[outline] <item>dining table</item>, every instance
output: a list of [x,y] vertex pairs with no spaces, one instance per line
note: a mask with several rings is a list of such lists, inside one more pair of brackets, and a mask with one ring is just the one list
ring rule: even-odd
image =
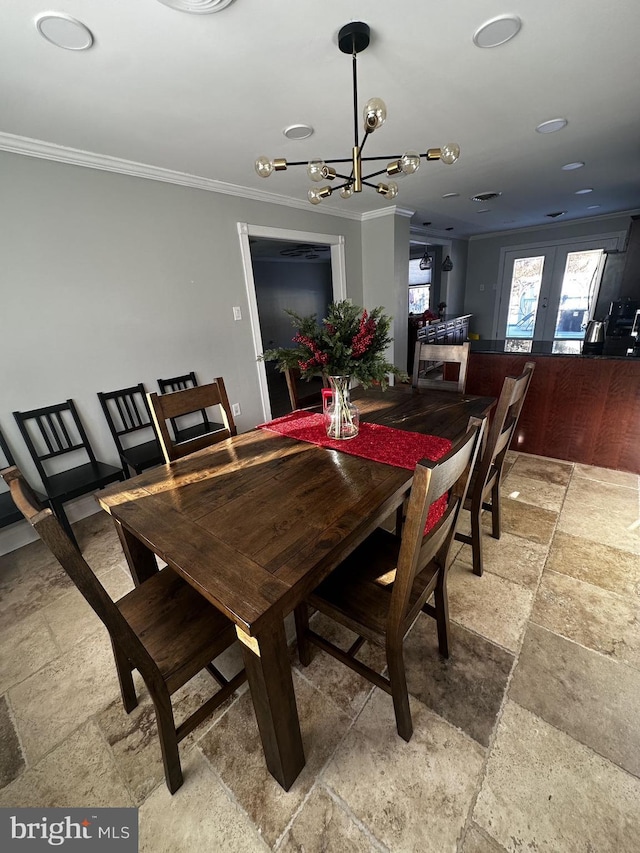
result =
[[[101,507],[111,514],[136,586],[158,571],[158,557],[235,623],[268,769],[286,791],[306,764],[293,686],[285,619],[361,542],[401,506],[412,485],[413,470],[351,453],[348,440],[339,443],[340,449],[325,447],[266,429],[256,428],[107,488],[96,495]],[[470,418],[489,416],[496,399],[444,391],[398,388],[355,390],[351,396],[360,413],[361,431],[367,422],[400,431],[436,436],[454,441],[465,433]]]

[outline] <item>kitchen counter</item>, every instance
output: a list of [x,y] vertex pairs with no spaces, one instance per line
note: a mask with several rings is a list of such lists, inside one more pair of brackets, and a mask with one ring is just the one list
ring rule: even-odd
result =
[[471,352],[480,352],[511,356],[515,355],[526,356],[530,355],[535,356],[568,358],[575,359],[620,359],[624,360],[629,359],[640,358],[640,349],[636,350],[633,355],[610,354],[604,353],[601,355],[574,353],[554,353],[550,351],[551,343],[547,342],[533,342],[531,353],[519,352],[505,352],[504,347],[504,340],[470,340],[471,348]]
[[535,362],[535,370],[511,448],[523,452],[640,474],[640,358],[627,357],[498,352],[480,352],[472,348],[466,386],[467,393],[485,396],[499,396],[505,376],[518,376],[527,361]]

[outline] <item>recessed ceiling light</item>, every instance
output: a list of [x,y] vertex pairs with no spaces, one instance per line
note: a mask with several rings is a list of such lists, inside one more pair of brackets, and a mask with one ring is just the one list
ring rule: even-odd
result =
[[233,0],[159,0],[162,4],[179,11],[182,11],[194,14],[208,14],[221,11],[233,2]]
[[47,13],[38,16],[35,20],[36,27],[40,34],[49,42],[59,47],[70,50],[85,50],[93,45],[93,36],[90,30],[81,22],[67,15],[59,13]]
[[443,195],[442,198],[445,199],[450,198],[459,197],[459,193],[455,192],[451,192]]
[[485,213],[490,212],[490,209],[486,208],[484,208],[477,211],[478,214],[482,214]]
[[537,133],[550,133],[558,131],[566,127],[569,121],[563,118],[556,118],[544,122],[538,125],[535,129]]
[[308,138],[314,133],[314,129],[310,126],[305,124],[294,124],[283,129],[283,133],[288,139],[295,140],[300,140]]
[[598,204],[593,204],[595,205],[589,205],[587,208],[587,210],[599,209],[602,206]]
[[492,19],[481,25],[475,32],[473,36],[473,41],[479,48],[492,48],[503,44],[513,38],[519,31],[522,25],[521,18],[511,15],[503,15]]
[[477,202],[482,202],[491,200],[499,197],[503,193],[494,191],[488,191],[476,194],[470,200]]
[[585,166],[585,163],[581,161],[577,161],[562,165],[561,169],[565,171],[570,171],[574,170],[579,169]]
[[581,195],[583,194],[587,194],[593,192],[593,188],[584,188],[575,192],[575,194]]

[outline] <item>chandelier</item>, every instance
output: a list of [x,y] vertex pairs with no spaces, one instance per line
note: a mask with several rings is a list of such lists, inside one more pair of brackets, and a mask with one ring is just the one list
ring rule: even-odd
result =
[[[308,192],[309,203],[316,205],[337,191],[344,200],[362,191],[363,186],[368,186],[387,199],[394,199],[398,193],[398,185],[393,179],[372,184],[371,179],[384,175],[390,177],[403,174],[410,175],[417,171],[422,157],[427,161],[440,160],[446,164],[452,164],[459,158],[460,148],[456,143],[449,143],[439,148],[430,148],[423,155],[411,149],[401,155],[385,155],[373,157],[363,157],[362,152],[369,136],[386,122],[386,106],[380,98],[371,98],[366,104],[364,110],[364,135],[359,145],[358,135],[357,54],[366,49],[370,41],[370,27],[362,22],[351,22],[340,29],[338,39],[339,51],[352,54],[354,144],[351,157],[325,161],[318,159],[290,162],[285,159],[262,156],[256,160],[255,168],[258,175],[267,179],[274,171],[284,171],[290,166],[307,166],[307,175],[314,182],[342,180],[339,184],[311,188]],[[391,160],[385,168],[362,175],[362,164],[368,161]],[[333,165],[351,163],[350,174],[340,174]]]

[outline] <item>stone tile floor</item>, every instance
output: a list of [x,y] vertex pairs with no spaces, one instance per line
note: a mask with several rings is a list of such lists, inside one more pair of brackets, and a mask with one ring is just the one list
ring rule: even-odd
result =
[[[288,794],[266,772],[249,694],[245,688],[181,744],[185,785],[171,798],[163,781],[153,713],[141,682],[142,705],[128,716],[122,708],[107,634],[39,541],[0,558],[0,806],[139,806],[141,851],[337,851],[458,851],[462,853],[513,851],[636,853],[640,843],[640,497],[637,476],[521,454],[510,454],[503,498],[503,534],[499,542],[485,534],[485,576],[478,578],[471,573],[470,549],[457,543],[449,583],[453,654],[446,663],[438,657],[433,621],[421,615],[405,645],[415,735],[408,745],[396,735],[390,698],[320,652],[308,668],[300,667],[292,645],[292,667],[308,764]],[[128,571],[108,516],[100,513],[76,524],[84,554],[114,598],[131,588]],[[204,673],[182,691],[178,706],[184,713],[211,688]],[[381,664],[380,652],[363,648],[368,661]],[[239,659],[234,648],[224,663],[231,671]]]

